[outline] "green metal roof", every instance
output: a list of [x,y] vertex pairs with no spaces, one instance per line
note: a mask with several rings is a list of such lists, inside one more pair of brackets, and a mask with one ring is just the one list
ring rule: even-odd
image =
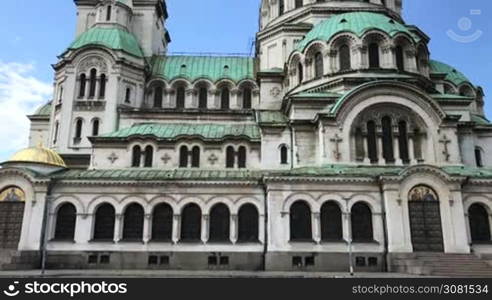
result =
[[284,124],[288,123],[288,119],[282,112],[278,111],[257,111],[257,120],[261,125],[261,123],[276,124]]
[[297,46],[298,50],[303,51],[312,41],[319,40],[328,41],[337,34],[343,32],[350,32],[360,37],[370,30],[376,29],[384,32],[391,36],[394,36],[398,33],[404,33],[408,35],[416,42],[420,41],[420,38],[409,30],[406,26],[382,14],[366,12],[353,12],[336,15],[331,17],[327,20],[320,23],[313,28]]
[[[138,181],[158,181],[177,180],[236,181],[260,181],[264,176],[289,177],[355,177],[376,178],[379,176],[399,176],[406,167],[352,166],[354,165],[325,165],[321,167],[307,167],[284,171],[276,170],[259,170],[255,171],[247,170],[213,170],[191,169],[176,169],[168,170],[144,168],[121,169],[107,170],[68,170],[57,173],[52,177],[62,180],[83,180]],[[449,166],[441,169],[452,176],[462,176],[474,178],[492,179],[492,169],[457,166]]]
[[158,139],[162,139],[173,140],[182,137],[198,137],[207,140],[213,140],[224,139],[229,137],[242,138],[258,141],[261,139],[261,135],[259,127],[255,124],[170,124],[152,124],[138,124],[134,126],[116,131],[105,135],[102,135],[101,138],[126,138],[134,136],[151,136]]
[[191,81],[201,78],[205,78],[215,82],[221,79],[229,79],[233,81],[238,82],[244,79],[255,79],[254,58],[250,57],[230,56],[178,56],[154,56],[151,62],[153,76],[162,77],[170,81],[177,78],[185,78]]
[[103,46],[113,50],[119,50],[134,56],[143,58],[144,56],[139,44],[134,35],[120,28],[101,28],[95,27],[83,33],[67,48],[72,50],[94,45]]
[[488,119],[483,116],[474,114],[471,115],[471,120],[479,125],[492,125],[492,124]]
[[456,85],[460,85],[462,83],[466,82],[470,82],[468,78],[462,73],[453,67],[444,63],[435,60],[431,60],[430,63],[430,73],[433,74],[442,74],[446,75],[444,80],[447,80],[451,82]]
[[128,169],[106,170],[70,170],[66,172],[55,175],[55,178],[66,180],[103,180],[122,181],[126,180],[145,181],[172,180],[207,180],[211,181],[216,180],[258,180],[262,177],[262,172],[234,170],[211,170],[189,169],[175,169],[171,170],[153,169],[143,169]]
[[41,106],[37,109],[36,110],[33,115],[38,116],[50,116],[52,109],[51,101]]

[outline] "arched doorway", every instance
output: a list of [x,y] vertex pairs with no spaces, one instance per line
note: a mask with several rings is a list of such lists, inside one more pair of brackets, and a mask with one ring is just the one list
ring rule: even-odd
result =
[[415,252],[442,252],[444,251],[439,199],[436,192],[429,187],[421,185],[413,188],[409,193],[409,210],[412,244]]
[[14,186],[11,186],[4,189],[0,192],[0,249],[17,249],[21,234],[24,210],[25,202],[25,192],[19,188]]

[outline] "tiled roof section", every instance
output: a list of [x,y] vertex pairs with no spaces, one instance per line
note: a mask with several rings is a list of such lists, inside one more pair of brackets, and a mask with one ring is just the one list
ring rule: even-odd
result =
[[128,138],[134,136],[150,136],[157,139],[170,140],[178,139],[181,137],[189,137],[191,136],[201,138],[207,140],[222,140],[228,138],[245,138],[254,141],[259,141],[261,138],[259,127],[255,124],[188,124],[184,123],[164,124],[158,124],[150,123],[148,124],[138,124],[128,128],[126,128],[101,136],[101,138]]
[[445,80],[447,80],[451,82],[456,85],[459,85],[465,82],[470,82],[468,78],[462,73],[453,67],[444,63],[435,60],[431,60],[430,63],[430,73],[433,74],[444,74],[445,76]]
[[182,180],[207,180],[211,181],[218,180],[259,180],[262,176],[261,172],[234,170],[236,171],[216,170],[182,169],[167,170],[147,169],[119,169],[115,170],[72,170],[56,175],[56,178],[67,180],[100,180],[123,181],[127,180],[148,181]]
[[298,50],[303,51],[310,42],[317,40],[328,41],[337,34],[343,32],[350,32],[360,37],[366,32],[375,29],[380,30],[391,36],[393,36],[399,33],[404,33],[411,37],[416,43],[421,39],[413,33],[404,25],[382,14],[367,12],[352,12],[333,16],[315,26],[311,31],[307,33],[305,37],[297,46]]
[[282,112],[278,111],[257,111],[257,119],[258,123],[263,124],[286,124],[288,123],[288,119]]
[[119,50],[134,56],[143,58],[143,53],[137,40],[134,35],[120,28],[101,28],[95,27],[83,33],[70,45],[68,49],[77,49],[93,45],[103,46],[113,50]]
[[[223,181],[260,181],[264,176],[285,177],[355,177],[376,178],[379,176],[398,176],[404,171],[405,167],[379,167],[363,166],[341,165],[327,165],[320,167],[307,167],[284,171],[260,170],[256,171],[246,170],[211,170],[189,169],[176,169],[170,170],[137,168],[129,169],[101,170],[69,170],[54,174],[54,178],[62,180],[88,180],[127,181],[161,181],[184,180]],[[457,166],[449,166],[441,169],[452,176],[464,176],[472,178],[485,179],[492,179],[492,169],[476,168]]]
[[50,116],[52,109],[52,103],[51,101],[41,106],[34,112],[33,116]]
[[492,124],[488,119],[483,116],[474,114],[471,115],[471,120],[477,124],[480,125],[492,125]]
[[208,79],[214,82],[223,79],[229,79],[236,82],[246,79],[255,79],[255,62],[253,57],[232,56],[156,56],[151,59],[153,77],[162,77],[170,81],[177,78],[184,78],[193,81],[200,78]]

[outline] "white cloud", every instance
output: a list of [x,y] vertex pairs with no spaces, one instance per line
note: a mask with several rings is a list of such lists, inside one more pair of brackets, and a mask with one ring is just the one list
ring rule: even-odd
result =
[[29,121],[26,116],[33,113],[35,109],[49,100],[52,94],[52,85],[36,78],[32,75],[35,69],[34,64],[10,63],[5,63],[0,60],[0,157],[0,161],[5,161],[9,156],[13,152],[27,146],[29,134]]

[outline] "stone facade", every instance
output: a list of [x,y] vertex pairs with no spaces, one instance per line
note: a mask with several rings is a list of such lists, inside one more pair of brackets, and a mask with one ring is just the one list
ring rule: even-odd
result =
[[401,16],[402,0],[326,1],[262,0],[255,57],[170,56],[165,53],[170,38],[164,26],[167,13],[164,1],[78,0],[77,40],[63,53],[55,67],[55,93],[50,109],[39,110],[32,118],[31,146],[42,142],[63,156],[69,168],[60,171],[7,161],[0,170],[0,191],[15,186],[25,193],[23,224],[17,250],[24,254],[45,250],[48,268],[133,268],[345,271],[351,263],[364,272],[386,270],[392,254],[415,252],[422,247],[431,251],[492,255],[491,225],[492,221],[492,126],[483,113],[483,91],[453,67],[430,59],[427,36],[416,27],[406,25]]

